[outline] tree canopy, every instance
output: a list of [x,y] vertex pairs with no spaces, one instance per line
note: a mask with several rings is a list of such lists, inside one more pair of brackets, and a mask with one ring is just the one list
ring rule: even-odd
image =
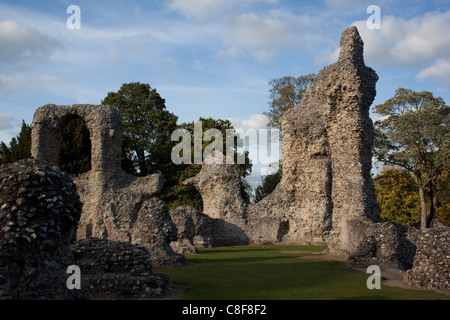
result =
[[314,83],[317,76],[314,73],[297,77],[287,76],[280,78],[271,80],[269,83],[270,88],[269,93],[269,112],[264,113],[269,119],[268,125],[281,130],[282,126],[282,118],[285,112],[297,105],[301,102],[304,93],[307,88]]
[[[438,195],[442,188],[444,175],[448,174],[450,167],[450,109],[440,97],[436,99],[431,92],[415,92],[409,89],[399,88],[393,98],[389,99],[384,103],[376,106],[374,111],[382,117],[375,124],[375,137],[374,152],[377,160],[386,164],[398,166],[411,172],[417,181],[419,195],[421,203],[421,228],[426,228],[430,226],[435,216],[436,210],[439,206]],[[427,215],[427,198],[425,192],[427,187],[431,214]]]
[[8,146],[5,142],[1,141],[0,158],[0,163],[4,164],[8,163],[12,163],[22,159],[30,158],[31,154],[31,126],[27,125],[23,119],[22,123],[21,130],[18,136],[13,138],[12,139]]
[[[191,142],[191,160],[190,164],[182,164],[177,166],[171,175],[166,177],[166,183],[162,192],[161,198],[168,203],[169,208],[175,208],[182,205],[189,205],[200,210],[203,208],[203,203],[200,195],[194,187],[182,185],[182,181],[195,176],[200,173],[202,165],[194,163],[194,141]],[[225,154],[228,147],[232,149],[236,161],[238,154],[238,147],[240,144],[240,138],[237,133],[232,146],[227,146],[226,143],[227,130],[234,131],[234,127],[229,120],[206,118],[201,117],[198,121],[194,121],[180,124],[177,128],[187,130],[192,137],[195,135],[195,124],[200,122],[202,129],[202,143],[201,147],[202,153],[213,141],[204,138],[204,133],[210,129],[214,129],[219,130],[223,138],[223,153]],[[238,165],[238,170],[242,180],[251,173],[252,166],[248,157],[248,152],[244,153],[245,163]],[[245,181],[241,181],[241,192],[243,197],[246,201],[250,201],[250,198],[248,185]]]
[[278,167],[278,171],[274,174],[265,176],[261,180],[261,184],[256,187],[255,192],[255,200],[254,198],[255,203],[259,202],[260,201],[272,193],[280,182],[282,178],[282,169],[281,160],[280,163]]
[[80,174],[91,170],[91,147],[90,134],[86,124],[81,118],[71,119],[62,133],[61,144],[59,158],[59,166],[61,170],[74,174]]
[[165,101],[159,94],[156,89],[151,88],[150,84],[143,84],[136,82],[134,83],[123,84],[117,92],[110,92],[102,102],[103,105],[110,105],[118,108],[121,114],[124,128],[123,145],[123,155],[122,168],[128,173],[140,176],[146,176],[158,172],[165,174],[172,170],[171,151],[173,145],[171,142],[171,134],[177,127],[177,123],[178,117],[166,110]]

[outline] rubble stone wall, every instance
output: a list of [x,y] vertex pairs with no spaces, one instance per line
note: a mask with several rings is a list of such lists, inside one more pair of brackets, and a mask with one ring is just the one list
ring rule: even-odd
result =
[[436,227],[420,232],[416,243],[417,247],[416,254],[414,260],[413,267],[406,272],[405,281],[413,286],[424,287],[430,289],[437,289],[450,290],[450,228],[446,227]]
[[58,167],[35,159],[29,159],[6,165],[0,166],[0,299],[26,300],[55,299],[88,299],[92,296],[89,287],[83,284],[81,290],[69,290],[66,283],[68,277],[67,268],[76,262],[70,247],[81,213],[82,205],[70,176],[61,171]]
[[[205,204],[205,214],[232,224],[243,231],[242,241],[259,242],[277,242],[328,245],[333,253],[348,255],[356,250],[363,238],[365,232],[353,229],[352,221],[380,222],[377,201],[370,174],[372,164],[373,124],[368,112],[376,93],[375,87],[378,77],[375,72],[364,64],[364,46],[356,27],[351,27],[342,33],[340,56],[338,62],[320,71],[314,84],[306,90],[301,104],[287,111],[282,120],[283,140],[283,177],[274,192],[257,204],[245,205],[239,194],[239,179],[235,166],[227,164],[216,164],[211,161],[214,157],[206,159],[199,175],[184,182],[197,187]],[[231,233],[223,232],[224,239]]]
[[47,105],[37,109],[35,113],[32,128],[32,144],[31,153],[34,158],[57,164],[61,141],[61,134],[64,128],[71,119],[78,117],[85,121],[90,133],[91,145],[91,171],[75,177],[74,181],[83,204],[83,208],[76,236],[78,240],[93,238],[105,239],[115,241],[136,243],[147,248],[151,254],[153,264],[157,266],[161,264],[170,265],[179,265],[185,262],[184,256],[174,253],[169,244],[173,240],[173,236],[167,233],[176,234],[167,228],[163,228],[153,235],[148,235],[146,243],[143,236],[137,236],[144,225],[156,228],[171,224],[169,213],[162,203],[155,204],[152,198],[160,192],[164,182],[162,175],[157,174],[146,177],[136,177],[126,173],[121,168],[121,160],[123,129],[121,116],[117,108],[106,106],[84,105],[59,106],[55,105]]

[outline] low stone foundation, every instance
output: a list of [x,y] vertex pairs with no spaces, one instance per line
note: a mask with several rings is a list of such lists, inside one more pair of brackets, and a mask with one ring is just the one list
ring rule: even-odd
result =
[[164,296],[169,289],[170,285],[168,274],[158,274],[152,272],[152,265],[149,253],[145,249],[137,247],[129,243],[116,242],[98,239],[79,240],[74,246],[73,250],[77,265],[80,267],[83,280],[89,285],[92,291],[93,299],[134,299],[157,298]]
[[27,300],[51,299],[52,300],[89,299],[91,294],[88,286],[83,286],[81,290],[70,290],[66,283],[68,276],[67,267],[77,264],[70,248],[70,242],[73,238],[80,217],[82,205],[70,176],[63,172],[56,166],[38,160],[30,159],[0,166],[0,299]]
[[412,269],[408,270],[405,279],[408,284],[419,287],[424,287],[430,289],[439,289],[450,290],[450,228],[446,227],[437,227],[426,230],[419,233],[416,245],[417,245],[416,255],[414,261]]

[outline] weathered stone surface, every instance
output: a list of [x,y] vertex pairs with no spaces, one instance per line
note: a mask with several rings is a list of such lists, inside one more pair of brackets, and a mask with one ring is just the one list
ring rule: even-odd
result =
[[67,272],[67,267],[77,264],[70,248],[70,242],[73,238],[80,217],[82,205],[70,176],[60,171],[58,167],[38,160],[30,159],[20,161],[10,165],[2,165],[0,171],[0,276],[0,299],[87,299],[91,297],[89,287],[83,284],[81,290],[69,290],[66,283],[69,276]]
[[158,298],[163,297],[170,289],[169,275],[153,273],[151,260],[148,251],[142,248],[139,248],[129,243],[116,242],[98,239],[86,239],[78,242],[72,248],[78,266],[80,267],[83,278],[91,287],[93,299],[135,299]]
[[361,230],[364,232],[363,239],[360,243],[355,252],[348,258],[348,266],[364,269],[372,265],[376,265],[385,268],[392,269],[396,269],[404,271],[412,268],[413,262],[417,251],[416,244],[419,230],[405,225],[389,222],[372,223],[361,220],[358,225],[352,226],[356,230]]
[[236,245],[249,243],[249,238],[245,231],[246,217],[246,205],[241,196],[240,185],[240,179],[236,164],[229,160],[221,153],[216,151],[214,154],[207,156],[202,165],[201,171],[198,175],[183,182],[184,185],[191,185],[197,188],[201,194],[204,208],[202,213],[212,218],[211,223],[214,235],[213,240],[216,245]]
[[[64,128],[71,119],[78,117],[84,120],[89,130],[92,148],[91,153],[91,166],[92,170],[74,178],[81,199],[84,205],[77,233],[77,239],[94,238],[108,239],[112,241],[131,242],[135,239],[139,239],[139,244],[156,252],[151,254],[154,263],[174,261],[177,265],[183,259],[168,257],[174,253],[169,250],[169,243],[174,239],[159,232],[160,239],[154,240],[155,235],[149,235],[145,238],[150,242],[146,245],[142,242],[144,237],[135,237],[140,231],[136,229],[145,225],[145,221],[154,221],[157,217],[148,217],[153,213],[157,214],[158,210],[148,211],[143,210],[143,204],[160,192],[164,182],[162,175],[158,174],[147,177],[135,177],[124,172],[121,168],[121,159],[123,128],[121,117],[118,109],[108,106],[80,105],[65,106],[47,105],[37,109],[32,126],[32,157],[57,164],[60,146],[61,134]],[[161,258],[156,258],[156,253],[161,254]]]
[[[170,215],[172,220],[176,226],[178,231],[177,236],[177,240],[170,243],[171,248],[176,252],[182,254],[197,254],[198,252],[196,245],[194,244],[194,240],[196,232],[196,226],[194,222],[193,216],[197,215],[197,214],[201,215],[201,213],[194,208],[187,206],[182,206],[170,211]],[[197,228],[200,228],[200,225],[197,225]]]
[[32,125],[32,142],[31,153],[34,158],[52,163],[57,164],[60,150],[61,134],[67,124],[71,119],[79,117],[84,120],[89,130],[92,148],[91,155],[91,163],[92,171],[101,175],[103,180],[115,180],[120,173],[121,159],[122,135],[123,129],[121,117],[118,109],[107,106],[85,105],[75,105],[67,106],[47,105],[37,109],[35,113]]
[[202,196],[203,202],[203,213],[213,218],[227,220],[236,220],[245,219],[246,207],[240,196],[240,179],[237,167],[232,160],[228,159],[221,153],[217,151],[206,157],[202,165],[202,170],[198,175],[183,182],[183,185],[189,185],[193,186],[199,191]]
[[438,227],[419,232],[420,233],[417,240],[417,251],[412,269],[408,270],[404,280],[409,284],[419,287],[424,287],[430,289],[437,289],[450,290],[450,228],[446,227]]
[[186,262],[185,257],[180,254],[176,254],[170,246],[170,242],[177,241],[177,228],[171,219],[167,205],[161,200],[156,198],[152,198],[142,204],[136,221],[131,232],[131,243],[135,244],[148,250],[154,266],[183,266]]
[[77,231],[77,238],[81,239],[94,237],[116,241],[131,241],[131,235],[135,222],[137,221],[142,204],[160,191],[163,185],[163,177],[159,174],[141,178],[135,177],[122,171],[116,180],[106,184],[95,172],[90,171],[74,178],[77,189],[84,204],[80,225]]
[[287,111],[283,119],[283,178],[274,192],[257,204],[246,206],[240,197],[239,182],[236,166],[228,164],[216,164],[207,157],[199,175],[185,182],[196,187],[201,194],[205,205],[204,213],[219,220],[241,232],[222,231],[223,236],[235,237],[236,242],[278,242],[328,245],[333,253],[348,255],[355,251],[364,237],[364,230],[353,230],[352,221],[358,224],[361,220],[369,222],[380,221],[375,192],[370,175],[373,137],[373,124],[369,116],[369,109],[376,94],[375,87],[378,77],[373,70],[365,66],[363,56],[363,43],[355,26],[343,32],[341,43],[341,54],[338,62],[320,71],[314,84],[306,90],[301,104]]

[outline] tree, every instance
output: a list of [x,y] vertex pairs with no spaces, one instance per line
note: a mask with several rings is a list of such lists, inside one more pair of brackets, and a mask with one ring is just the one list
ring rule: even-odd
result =
[[[203,203],[200,195],[194,187],[182,185],[182,181],[195,176],[200,173],[202,165],[193,163],[195,154],[193,139],[191,140],[191,164],[186,164],[178,165],[171,175],[166,177],[166,183],[162,192],[161,198],[166,201],[170,209],[183,205],[188,205],[196,208],[202,211]],[[202,153],[208,145],[213,142],[203,138],[203,134],[210,129],[215,129],[219,130],[223,138],[223,152],[226,153],[226,140],[227,130],[234,130],[233,126],[229,120],[216,119],[210,118],[201,118],[197,121],[202,123]],[[248,157],[248,152],[244,152],[245,164],[238,164],[238,168],[239,174],[242,179],[251,173],[252,166]],[[178,129],[184,129],[188,131],[191,137],[194,137],[195,131],[195,121],[180,124]],[[244,200],[250,201],[249,189],[245,182],[241,181],[241,192]],[[236,134],[236,138],[232,147],[236,161],[238,154],[238,147],[240,143],[238,134]]]
[[374,179],[374,183],[377,195],[377,200],[380,206],[380,215],[383,220],[396,222],[411,225],[420,221],[420,214],[421,210],[420,205],[420,200],[417,192],[418,188],[415,179],[409,171],[395,167],[385,167]]
[[313,84],[317,76],[314,74],[307,74],[309,75],[304,75],[297,78],[289,76],[283,77],[278,79],[274,79],[269,82],[270,89],[269,94],[270,101],[269,102],[270,111],[264,113],[269,119],[268,125],[281,130],[282,124],[282,118],[285,112],[297,105],[301,102],[304,93],[309,86]]
[[76,118],[72,120],[71,119],[62,133],[61,145],[59,157],[59,166],[61,170],[74,174],[80,174],[91,170],[91,147],[90,134],[86,124],[81,118]]
[[12,139],[8,147],[3,141],[1,142],[0,157],[0,163],[4,164],[16,162],[16,161],[28,158],[31,156],[31,126],[27,125],[23,119],[21,130],[18,136],[13,138]]
[[[396,92],[395,96],[384,103],[376,106],[375,111],[383,118],[375,123],[375,137],[374,152],[378,160],[386,164],[398,166],[411,172],[417,181],[421,207],[421,229],[430,227],[435,217],[437,207],[439,207],[438,195],[441,190],[444,176],[448,174],[450,166],[449,162],[450,146],[450,109],[440,97],[436,99],[431,92],[415,92],[409,89],[399,88]],[[430,200],[430,214],[427,216],[427,205],[426,188],[428,188],[428,196]]]
[[165,174],[169,174],[173,167],[171,159],[171,151],[173,144],[171,141],[171,134],[177,127],[177,123],[178,117],[166,110],[165,101],[156,90],[151,88],[149,84],[142,84],[138,82],[135,83],[123,84],[118,92],[110,92],[102,102],[103,105],[109,105],[117,107],[121,114],[124,127],[122,168],[128,173],[140,176],[146,176],[157,172]]
[[260,201],[272,193],[280,182],[282,178],[282,166],[280,163],[278,171],[275,174],[266,176],[262,179],[261,185],[257,186],[255,190],[255,203],[259,202]]

